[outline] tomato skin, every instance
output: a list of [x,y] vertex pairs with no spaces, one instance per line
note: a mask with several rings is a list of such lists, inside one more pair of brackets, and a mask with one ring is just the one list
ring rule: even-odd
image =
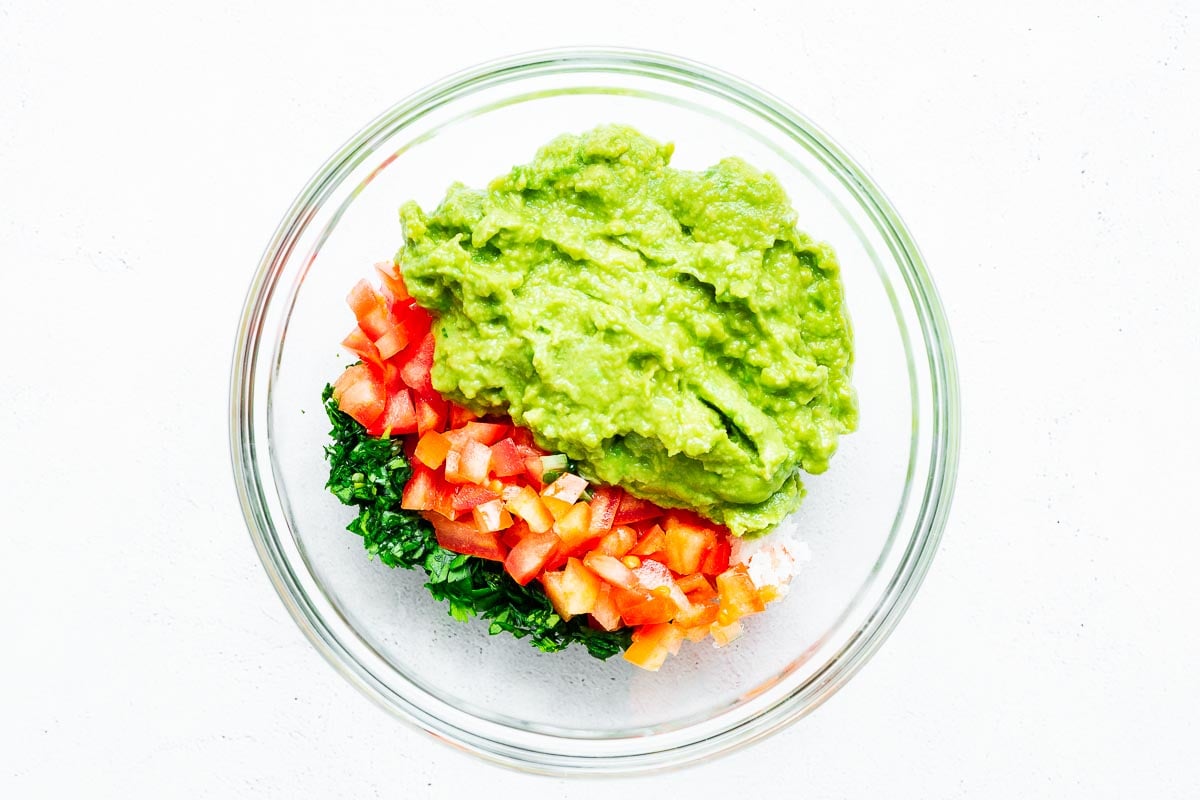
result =
[[375,345],[361,328],[356,326],[354,330],[342,340],[342,345],[364,362],[369,364],[380,370],[384,370],[384,359]]
[[432,332],[428,332],[415,347],[411,347],[405,351],[407,359],[401,367],[401,379],[418,394],[424,396],[432,396],[436,394],[431,382],[430,371],[433,364],[435,348],[435,340]]
[[498,501],[500,496],[488,488],[470,484],[459,485],[453,497],[452,505],[455,511],[466,511],[471,510],[484,503]]
[[609,530],[616,527],[615,518],[624,492],[618,487],[603,486],[595,489],[591,503],[591,513],[590,530],[593,535],[602,536]]
[[439,492],[439,480],[435,472],[419,463],[413,463],[412,468],[412,474],[405,486],[402,495],[401,508],[409,510],[430,510],[435,507]]
[[625,525],[636,522],[657,518],[665,513],[664,509],[649,501],[624,493],[613,521],[613,525]]
[[523,473],[525,468],[523,458],[520,454],[512,437],[502,439],[491,446],[490,461],[490,472],[500,478],[509,477]]
[[411,298],[400,271],[394,262],[380,262],[375,264],[375,268],[381,279],[381,287],[386,299],[393,305]]
[[728,569],[731,555],[731,544],[726,536],[719,539],[715,546],[708,550],[700,565],[699,572],[705,575],[718,575]]
[[527,584],[541,572],[558,547],[559,541],[556,535],[549,531],[540,533],[531,531],[510,551],[505,561],[505,569],[516,582],[523,586]]
[[436,512],[426,512],[425,517],[434,527],[436,539],[441,547],[462,554],[503,562],[507,557],[508,553],[495,533],[480,532],[472,525],[447,519]]
[[666,562],[672,571],[681,574],[691,574],[697,571],[706,552],[717,544],[716,531],[701,523],[698,516],[673,510],[666,515],[664,524],[665,534],[664,550],[667,556]]
[[422,435],[431,430],[440,432],[444,430],[446,419],[446,402],[436,395],[432,397],[416,394],[414,398],[415,412],[417,416],[417,432]]
[[372,426],[384,413],[387,401],[387,396],[381,377],[366,364],[358,364],[347,368],[334,385],[334,395],[338,402],[338,408],[353,418],[369,430]]
[[670,598],[639,590],[635,591],[613,587],[613,598],[625,624],[631,626],[669,622],[677,612],[677,606]]
[[401,389],[389,395],[384,413],[369,432],[373,435],[381,435],[386,432],[392,435],[402,435],[415,432],[417,428],[417,422],[410,394],[407,389]]

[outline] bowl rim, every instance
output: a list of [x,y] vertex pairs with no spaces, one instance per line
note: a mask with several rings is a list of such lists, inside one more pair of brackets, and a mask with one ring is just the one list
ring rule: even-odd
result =
[[[685,766],[739,749],[779,730],[815,710],[861,669],[896,627],[928,571],[943,532],[953,498],[959,450],[960,414],[956,359],[945,312],[921,254],[897,211],[867,173],[815,124],[777,98],[747,82],[705,64],[656,51],[625,48],[589,47],[531,51],[488,61],[444,77],[396,103],[357,132],[316,171],[284,215],[266,247],[248,289],[235,340],[229,385],[230,453],[235,484],[246,525],[263,567],[292,618],[318,651],[356,688],[394,716],[443,742],[501,765],[529,772],[558,775],[634,774]],[[792,693],[755,715],[712,736],[670,748],[639,753],[585,758],[549,753],[490,740],[394,704],[373,678],[349,664],[341,647],[325,637],[310,610],[297,601],[294,577],[267,530],[274,531],[261,489],[253,417],[254,376],[260,348],[259,325],[274,294],[279,271],[287,262],[296,239],[307,223],[306,212],[345,177],[343,173],[357,164],[356,153],[425,107],[487,80],[547,70],[563,72],[592,70],[698,82],[705,91],[748,108],[785,130],[798,132],[815,145],[872,206],[882,233],[900,250],[895,252],[915,309],[930,370],[933,438],[925,497],[905,554],[874,616],[817,677],[819,686],[813,694]]]

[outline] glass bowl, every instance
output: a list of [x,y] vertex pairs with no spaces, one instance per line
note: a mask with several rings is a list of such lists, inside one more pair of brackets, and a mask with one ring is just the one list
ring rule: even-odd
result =
[[[930,564],[948,512],[957,458],[958,402],[953,352],[941,305],[916,247],[894,209],[859,167],[809,121],[766,93],[706,66],[659,54],[608,50],[569,50],[519,56],[454,75],[405,100],[362,129],[317,172],[282,219],[253,278],[237,337],[231,381],[231,442],[234,473],[247,524],[267,573],[292,616],[317,648],[354,685],[396,716],[456,746],[508,766],[548,773],[634,773],[695,762],[763,737],[808,714],[847,682],[893,630]],[[618,658],[598,662],[578,647],[548,655],[506,635],[490,637],[483,622],[456,623],[423,589],[421,573],[390,569],[367,558],[359,538],[343,530],[353,513],[325,491],[327,425],[320,392],[351,360],[338,345],[354,323],[344,299],[350,286],[396,252],[402,241],[396,210],[408,198],[432,208],[453,180],[477,186],[523,162],[553,136],[611,122],[628,123],[654,138],[677,144],[673,165],[697,170],[732,154],[774,174],[789,192],[804,231],[836,247],[856,337],[855,382],[861,403],[861,428],[843,439],[827,473],[806,478],[808,496],[798,515],[813,555],[787,597],[746,622],[746,634],[727,648],[689,643],[657,673],[644,672]]]

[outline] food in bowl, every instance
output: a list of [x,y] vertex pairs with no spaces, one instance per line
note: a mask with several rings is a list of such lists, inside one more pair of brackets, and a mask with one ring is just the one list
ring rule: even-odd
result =
[[619,652],[636,665],[656,670],[685,638],[725,644],[741,632],[741,620],[780,596],[807,551],[792,535],[768,534],[786,520],[804,498],[799,472],[824,472],[841,436],[857,427],[852,338],[835,253],[796,229],[796,214],[776,179],[733,157],[698,173],[670,167],[672,147],[616,125],[560,137],[482,191],[455,184],[429,215],[411,201],[401,208],[405,245],[391,262],[378,266],[380,289],[360,281],[348,297],[359,324],[343,343],[360,358],[325,393],[333,430],[329,489],[361,511],[350,527],[385,564],[425,569],[430,590],[460,619],[475,614],[549,652],[577,642],[602,659]]

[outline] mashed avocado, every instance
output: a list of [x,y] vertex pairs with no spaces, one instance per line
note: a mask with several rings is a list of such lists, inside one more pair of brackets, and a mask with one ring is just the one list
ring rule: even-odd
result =
[[579,136],[562,136],[482,191],[455,183],[432,215],[410,202],[400,209],[406,243],[399,258],[408,287],[420,304],[438,314],[433,384],[438,391],[479,413],[504,412],[533,431],[541,445],[575,459],[585,477],[620,486],[663,506],[693,508],[740,535],[768,529],[797,507],[804,493],[797,471],[824,472],[840,435],[856,428],[857,407],[851,382],[852,339],[833,250],[796,230],[796,215],[777,180],[734,157],[698,173],[669,167],[673,146],[660,144],[625,126],[605,126]]

